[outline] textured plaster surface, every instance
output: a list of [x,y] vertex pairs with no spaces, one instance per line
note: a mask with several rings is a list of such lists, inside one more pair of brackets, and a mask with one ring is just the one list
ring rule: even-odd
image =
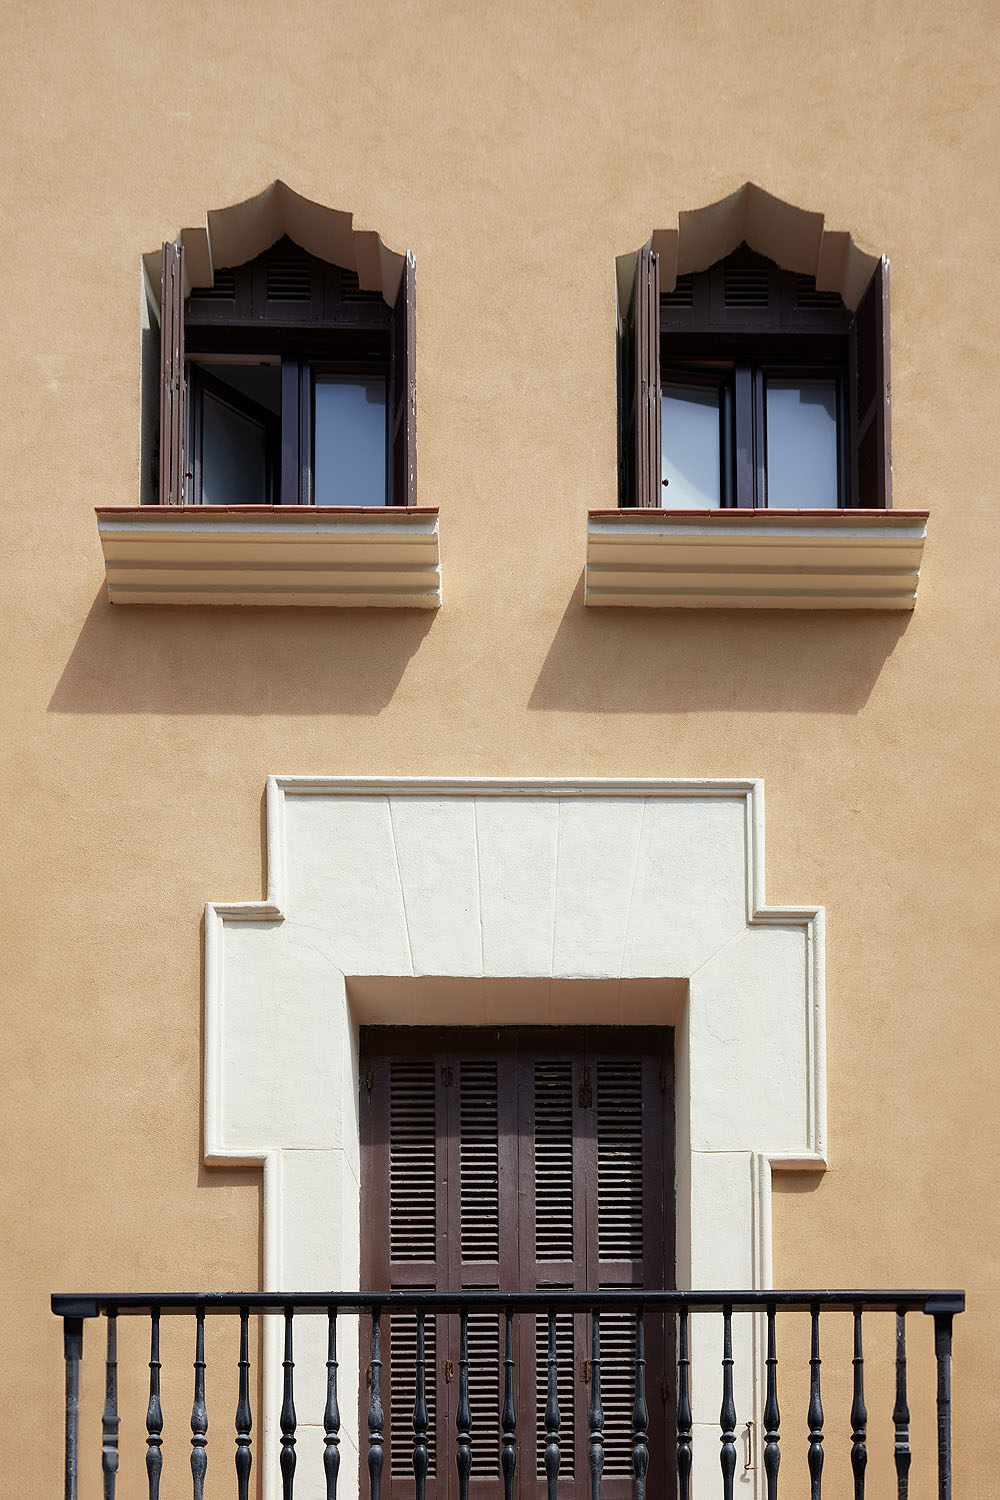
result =
[[[996,950],[1000,886],[996,663],[1000,655],[995,412],[1000,408],[1000,306],[996,294],[999,35],[994,4],[740,2],[474,5],[464,0],[269,0],[36,6],[11,0],[0,18],[7,67],[0,105],[0,265],[4,334],[0,411],[4,898],[3,1234],[0,1238],[0,1474],[17,1473],[23,1500],[59,1493],[61,1345],[45,1299],[53,1288],[243,1287],[261,1284],[260,1172],[202,1166],[201,912],[207,899],[261,894],[260,790],[275,768],[330,775],[751,777],[767,783],[769,897],[827,907],[830,1171],[777,1175],[773,1196],[773,1273],[782,1284],[967,1285],[971,1310],[958,1322],[955,1388],[956,1495],[992,1500],[996,1477],[981,1460],[981,1393],[991,1387],[1000,1332]],[[933,511],[913,617],[590,611],[580,601],[587,511],[615,502],[614,259],[750,180],[891,260],[894,502]],[[278,178],[417,258],[418,487],[421,504],[440,506],[446,606],[430,614],[110,607],[92,507],[135,504],[140,491],[140,255]],[[175,1328],[164,1367],[168,1435],[183,1469],[193,1353],[187,1329]],[[215,1327],[217,1467],[226,1457],[231,1342]],[[94,1443],[102,1398],[97,1334],[88,1330],[85,1387]],[[123,1446],[120,1494],[143,1493],[142,1444]],[[138,1345],[122,1399],[140,1427],[145,1375]],[[931,1495],[928,1415],[911,1494]],[[873,1442],[870,1485],[891,1494],[891,1458]],[[304,1109],[302,1141],[334,1126]],[[81,1500],[101,1492],[93,1448]],[[24,1412],[38,1416],[26,1473]]]

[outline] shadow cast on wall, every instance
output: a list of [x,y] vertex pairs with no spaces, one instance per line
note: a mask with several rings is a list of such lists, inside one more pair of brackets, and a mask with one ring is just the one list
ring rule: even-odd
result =
[[102,586],[92,605],[48,706],[55,713],[298,714],[376,715],[388,705],[408,664],[434,622],[428,610],[340,610],[300,608],[112,607]]
[[910,613],[865,611],[645,610],[626,608],[584,608],[582,574],[555,634],[529,700],[531,710],[605,713],[772,712],[857,713],[865,706],[884,665],[908,626]]

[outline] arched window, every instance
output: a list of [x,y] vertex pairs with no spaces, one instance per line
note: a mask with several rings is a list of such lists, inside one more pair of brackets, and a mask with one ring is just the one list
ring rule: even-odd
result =
[[[277,183],[256,199],[212,217],[200,243],[188,232],[162,248],[160,271],[161,362],[160,366],[159,503],[167,505],[368,507],[415,504],[414,261],[387,252],[374,235],[351,231],[349,216],[332,214]],[[300,226],[312,240],[342,258],[334,261],[310,252],[288,231]],[[221,264],[203,252],[219,243]],[[368,259],[366,286],[358,272]],[[189,248],[198,265],[184,264]],[[266,248],[247,254],[263,237]]]
[[[855,254],[851,269],[855,286],[860,270],[868,281],[853,307],[844,298],[853,290],[843,270],[818,277],[820,253],[792,242],[782,265],[750,246],[745,238],[706,268],[661,278],[661,257],[654,239],[634,257],[634,275],[620,329],[620,504],[673,510],[723,507],[800,509],[887,508],[890,502],[887,262]],[[757,229],[757,240],[769,239],[759,226],[773,200],[749,186],[720,207],[731,205],[729,233]],[[690,214],[669,248],[683,265],[685,230],[691,255],[698,255]],[[793,226],[819,218],[814,245],[822,246],[822,219],[779,204]]]

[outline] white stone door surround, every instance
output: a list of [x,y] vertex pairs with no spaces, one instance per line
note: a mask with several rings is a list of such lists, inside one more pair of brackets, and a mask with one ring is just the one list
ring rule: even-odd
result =
[[[772,1168],[823,1167],[826,1151],[822,910],[813,907],[767,908],[764,899],[763,786],[757,780],[441,780],[276,776],[267,788],[268,898],[263,902],[208,905],[206,920],[205,1151],[208,1163],[264,1164],[264,1276],[268,1290],[356,1289],[359,1275],[359,1171],[357,1037],[359,1024],[667,1024],[676,1027],[677,1285],[731,1290],[771,1285],[770,1190]],[[694,1409],[706,1466],[699,1493],[712,1493],[718,1473],[719,1329],[707,1318],[694,1320]],[[748,1319],[736,1330],[740,1423],[757,1415],[755,1332]],[[311,1462],[309,1435],[320,1420],[322,1400],[299,1403],[301,1463]],[[266,1387],[273,1392],[280,1373],[280,1352],[266,1339]],[[344,1389],[358,1377],[345,1350]],[[316,1341],[310,1360],[326,1358]]]

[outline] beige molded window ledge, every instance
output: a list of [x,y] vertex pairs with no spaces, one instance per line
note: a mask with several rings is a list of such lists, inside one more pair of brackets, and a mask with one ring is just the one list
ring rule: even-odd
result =
[[585,603],[592,606],[854,610],[913,610],[928,517],[925,511],[859,510],[689,510],[619,509],[590,511],[588,525]]
[[96,509],[112,604],[307,606],[438,608],[442,602],[437,508],[333,508],[277,506],[146,506]]

